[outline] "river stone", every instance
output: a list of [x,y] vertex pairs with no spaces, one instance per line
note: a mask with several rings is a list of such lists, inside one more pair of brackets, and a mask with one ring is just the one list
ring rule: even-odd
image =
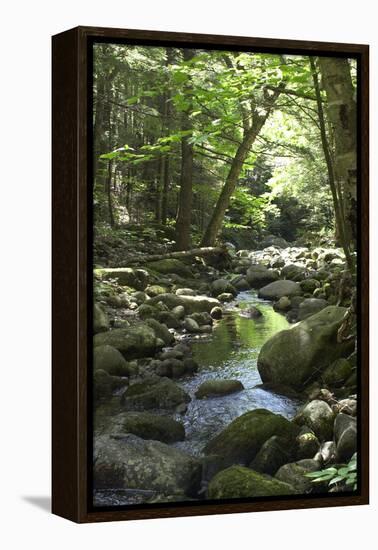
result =
[[249,468],[258,472],[274,475],[280,467],[288,462],[293,458],[290,445],[288,445],[288,441],[278,436],[271,436],[262,446],[253,461],[249,464]]
[[308,278],[306,279],[305,279],[300,282],[300,286],[303,291],[303,292],[313,294],[314,290],[320,287],[320,282],[313,278]]
[[153,329],[145,323],[139,323],[129,327],[120,329],[114,329],[107,332],[96,334],[93,339],[95,347],[102,345],[109,345],[120,351],[125,358],[131,358],[147,356],[154,353],[163,346],[163,342],[156,335]]
[[271,496],[286,495],[295,494],[295,490],[288,484],[279,481],[245,467],[241,466],[232,466],[216,474],[210,482],[208,488],[207,497],[210,499],[220,499],[241,498]]
[[289,264],[282,268],[281,273],[281,277],[282,277],[287,280],[298,281],[302,281],[305,277],[306,270],[304,267],[293,264]]
[[171,312],[176,318],[178,320],[182,320],[185,316],[185,308],[181,305],[177,305],[179,306],[174,307]]
[[149,276],[148,272],[142,269],[124,268],[102,268],[100,269],[95,269],[94,272],[97,276],[98,274],[102,280],[116,279],[119,285],[132,287],[138,290],[143,290],[148,286]]
[[158,311],[155,307],[142,303],[139,307],[137,311],[140,318],[140,319],[145,320],[149,318],[153,318],[157,316],[159,312]]
[[200,385],[195,394],[198,399],[202,399],[207,397],[211,397],[227,395],[233,393],[243,390],[244,388],[243,384],[237,380],[220,380],[216,379],[214,380],[207,380]]
[[309,493],[314,486],[311,479],[305,476],[306,473],[317,471],[321,469],[321,465],[317,460],[311,459],[304,459],[296,462],[286,464],[281,467],[275,475],[275,479],[288,484],[294,488],[298,494],[302,494]]
[[145,290],[145,292],[149,297],[153,297],[158,296],[158,295],[167,293],[167,288],[163,286],[159,285],[149,285]]
[[294,440],[299,430],[297,426],[280,415],[275,414],[265,409],[256,409],[243,414],[237,418],[215,437],[208,442],[204,449],[204,454],[218,454],[223,456],[228,459],[229,464],[239,463],[248,464],[253,460],[264,442],[274,435],[279,435],[286,438]]
[[273,306],[273,309],[276,311],[281,311],[285,312],[289,310],[291,307],[291,302],[290,298],[286,296],[282,296]]
[[217,298],[220,302],[224,303],[232,301],[234,299],[234,295],[230,293],[222,293],[218,295]]
[[246,278],[242,275],[238,275],[234,277],[230,281],[232,285],[237,291],[242,291],[249,290],[250,286]]
[[127,379],[116,376],[111,375],[105,371],[97,368],[93,375],[93,388],[94,398],[95,402],[97,402],[109,399],[113,394],[114,391],[125,386],[127,383]]
[[287,248],[291,245],[282,237],[281,237],[271,234],[272,235],[268,235],[261,241],[260,245],[262,249],[265,249],[269,247],[275,247],[283,249]]
[[328,302],[326,300],[317,298],[305,298],[299,305],[298,320],[301,321],[315,314],[322,310],[328,306]]
[[167,409],[171,409],[183,403],[187,403],[192,399],[183,389],[168,378],[164,377],[152,377],[145,379],[141,382],[129,386],[122,396],[121,401],[122,406],[128,410],[145,410],[157,408]]
[[115,348],[109,345],[102,345],[94,348],[93,353],[93,358],[94,370],[103,370],[111,375],[127,377],[137,373],[137,368],[130,363],[127,363],[122,354]]
[[167,346],[173,344],[175,340],[174,336],[168,329],[166,325],[161,323],[154,319],[149,319],[146,321],[146,325],[151,328],[154,332],[157,338],[163,342]]
[[325,370],[322,374],[322,381],[326,386],[333,387],[341,387],[348,378],[352,372],[352,367],[348,360],[344,358],[340,358],[335,361],[328,367]]
[[284,296],[290,297],[301,294],[302,291],[298,283],[288,280],[280,280],[271,283],[259,289],[258,296],[261,298],[269,300],[277,300]]
[[309,403],[298,413],[294,419],[294,422],[301,426],[305,425],[311,428],[320,441],[326,441],[332,439],[333,434],[334,414],[331,408],[325,401],[319,400],[314,400]]
[[108,331],[110,326],[108,317],[106,313],[98,303],[94,303],[93,310],[93,330],[95,334],[103,332]]
[[258,289],[273,282],[278,280],[278,276],[277,272],[269,269],[262,265],[257,264],[252,266],[247,270],[246,277],[247,281],[251,288]]
[[197,322],[193,319],[189,317],[186,317],[183,324],[184,328],[190,333],[198,333],[200,330],[200,328]]
[[194,296],[196,295],[196,291],[190,288],[180,288],[176,290],[175,293],[178,296]]
[[183,493],[189,496],[195,496],[199,488],[201,476],[201,466],[199,461],[180,450],[158,441],[148,441],[131,434],[115,436],[101,435],[95,438],[94,453],[94,488],[119,489],[125,488],[130,489],[151,490],[169,496]]
[[230,282],[225,279],[219,279],[212,282],[211,287],[211,291],[212,295],[216,297],[220,294],[225,293],[231,293],[232,295],[236,295],[237,293],[235,289]]
[[260,375],[264,383],[280,384],[302,390],[304,385],[319,377],[321,372],[333,361],[349,354],[354,346],[354,341],[339,343],[337,339],[337,333],[346,312],[346,308],[334,306],[329,306],[323,310],[290,328],[279,332],[265,342],[260,351],[257,364]]
[[212,308],[210,312],[210,314],[211,318],[217,320],[221,319],[223,315],[223,311],[221,307],[217,306],[213,308]]
[[336,416],[334,427],[334,434],[336,446],[336,452],[337,460],[344,462],[350,461],[350,459],[357,450],[357,423],[356,418],[342,413],[341,413]]
[[183,424],[168,416],[158,415],[145,412],[130,412],[119,414],[113,421],[118,433],[131,433],[144,439],[153,440],[157,440],[166,443],[172,443],[185,440],[185,430]]
[[192,272],[189,266],[185,264],[181,261],[177,259],[162,259],[157,261],[151,262],[146,266],[154,271],[165,274],[169,274],[173,273],[179,275],[183,277],[192,277]]

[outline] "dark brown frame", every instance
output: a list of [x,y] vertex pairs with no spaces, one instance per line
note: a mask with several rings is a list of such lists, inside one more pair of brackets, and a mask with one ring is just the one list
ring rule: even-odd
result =
[[[52,37],[53,150],[52,155],[53,200],[53,287],[52,418],[52,513],[79,523],[150,518],[324,507],[369,504],[369,370],[368,366],[369,302],[368,288],[369,266],[369,203],[369,156],[369,47],[364,45],[179,33],[87,27],[78,27]],[[248,49],[257,51],[294,53],[308,55],[349,55],[357,57],[359,65],[359,269],[360,388],[359,432],[360,442],[360,494],[287,499],[283,497],[252,502],[205,503],[197,504],[148,506],[127,510],[92,511],[88,503],[88,371],[89,365],[88,348],[88,231],[91,209],[88,199],[88,177],[91,153],[87,130],[90,117],[88,106],[88,45],[92,40],[127,41],[155,45],[190,46],[231,49]]]

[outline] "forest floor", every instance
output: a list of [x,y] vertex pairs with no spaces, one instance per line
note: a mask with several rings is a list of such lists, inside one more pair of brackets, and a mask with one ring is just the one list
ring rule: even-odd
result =
[[[144,231],[130,227],[115,235],[96,236],[94,254],[94,318],[95,504],[104,505],[245,497],[350,490],[341,480],[330,488],[326,482],[314,484],[305,474],[347,463],[356,451],[357,371],[354,337],[349,337],[354,320],[350,310],[352,281],[348,275],[342,250],[331,246],[295,246],[272,236],[257,250],[237,249],[229,243],[226,254],[177,259],[163,258],[172,248],[169,231],[146,227]],[[161,254],[161,260],[145,261],[152,254]]]

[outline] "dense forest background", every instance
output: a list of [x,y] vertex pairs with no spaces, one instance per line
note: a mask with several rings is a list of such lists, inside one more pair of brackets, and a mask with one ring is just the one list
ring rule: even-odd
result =
[[103,43],[94,46],[94,188],[95,222],[98,239],[105,238],[111,227],[112,233],[136,226],[165,228],[166,242],[179,251],[198,246],[213,246],[220,239],[242,248],[255,246],[265,239],[274,244],[274,237],[305,244],[333,240],[343,248],[350,267],[352,267],[355,234],[356,190],[356,62],[342,58],[312,58],[300,56],[118,45]]

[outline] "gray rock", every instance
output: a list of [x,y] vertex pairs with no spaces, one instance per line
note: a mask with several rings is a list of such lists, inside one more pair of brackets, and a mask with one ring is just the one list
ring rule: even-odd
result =
[[328,302],[324,299],[312,298],[307,298],[302,301],[299,305],[298,319],[301,321],[315,314],[322,310],[328,306]]
[[149,280],[149,275],[147,271],[142,269],[124,268],[105,268],[101,269],[97,269],[93,272],[103,280],[108,280],[113,279],[117,280],[118,284],[128,286],[136,289],[137,290],[143,290],[147,287]]
[[146,412],[129,412],[120,414],[113,420],[113,425],[117,433],[131,433],[146,440],[155,440],[167,443],[172,443],[185,440],[185,430],[183,424],[168,416],[153,414]]
[[332,387],[338,387],[343,386],[346,380],[348,379],[352,372],[352,367],[348,360],[344,358],[340,358],[335,361],[328,367],[325,370],[322,374],[322,382],[327,386]]
[[221,307],[217,306],[213,308],[212,308],[210,312],[211,318],[217,320],[221,319],[223,315],[223,311]]
[[181,261],[177,259],[162,259],[157,261],[149,263],[147,267],[152,270],[161,273],[166,274],[170,274],[174,273],[183,277],[192,277],[192,272],[189,266],[185,264]]
[[357,422],[355,417],[341,413],[336,416],[334,428],[334,435],[336,446],[336,456],[338,461],[345,462],[350,461],[350,459],[357,450]]
[[247,281],[251,288],[258,289],[278,280],[278,276],[277,272],[269,269],[262,265],[257,264],[252,266],[247,270],[246,277]]
[[286,464],[281,467],[276,474],[275,478],[292,486],[298,493],[302,494],[309,493],[314,487],[310,478],[305,477],[305,474],[308,473],[320,470],[321,464],[317,461],[313,459],[305,459],[295,462]]
[[271,436],[262,446],[254,459],[249,466],[252,470],[270,475],[274,475],[281,466],[289,462],[293,458],[292,455],[291,447],[286,440],[277,436]]
[[237,292],[230,282],[225,279],[219,279],[214,281],[211,285],[211,289],[212,295],[216,297],[220,294],[225,293],[229,293],[235,296]]
[[95,334],[101,333],[109,330],[110,323],[107,315],[100,305],[100,304],[94,302],[93,311],[93,330]]
[[234,295],[230,293],[222,293],[217,296],[217,298],[220,302],[224,303],[232,301],[234,299]]
[[197,322],[193,319],[189,317],[186,317],[183,325],[186,330],[191,333],[198,333],[200,330],[200,328]]
[[159,342],[154,330],[145,323],[138,323],[138,324],[122,329],[116,329],[106,332],[96,334],[93,339],[95,347],[105,345],[109,345],[117,349],[126,358],[131,358],[147,356],[153,353],[163,346],[163,344]]
[[258,296],[261,298],[269,300],[277,300],[284,296],[290,297],[301,294],[302,291],[298,283],[288,280],[279,280],[271,283],[259,289]]
[[183,389],[168,378],[165,377],[161,378],[157,377],[155,378],[147,378],[140,382],[129,386],[122,396],[121,401],[122,406],[128,410],[147,410],[156,408],[169,409],[174,408],[182,403],[189,403],[190,397]]
[[161,340],[167,346],[172,344],[175,340],[174,336],[168,329],[166,325],[161,323],[154,319],[148,319],[145,324],[150,327],[154,332],[157,338]]
[[146,441],[134,435],[121,435],[111,436],[103,435],[95,437],[94,460],[94,485],[96,489],[124,488],[156,491],[157,493],[170,496],[183,493],[189,496],[195,496],[199,488],[201,475],[201,466],[199,461],[180,450],[157,441]]
[[126,362],[122,354],[115,348],[109,345],[102,345],[94,348],[93,355],[94,369],[106,371],[108,374],[118,376],[128,377],[137,374],[137,367],[131,363]]

